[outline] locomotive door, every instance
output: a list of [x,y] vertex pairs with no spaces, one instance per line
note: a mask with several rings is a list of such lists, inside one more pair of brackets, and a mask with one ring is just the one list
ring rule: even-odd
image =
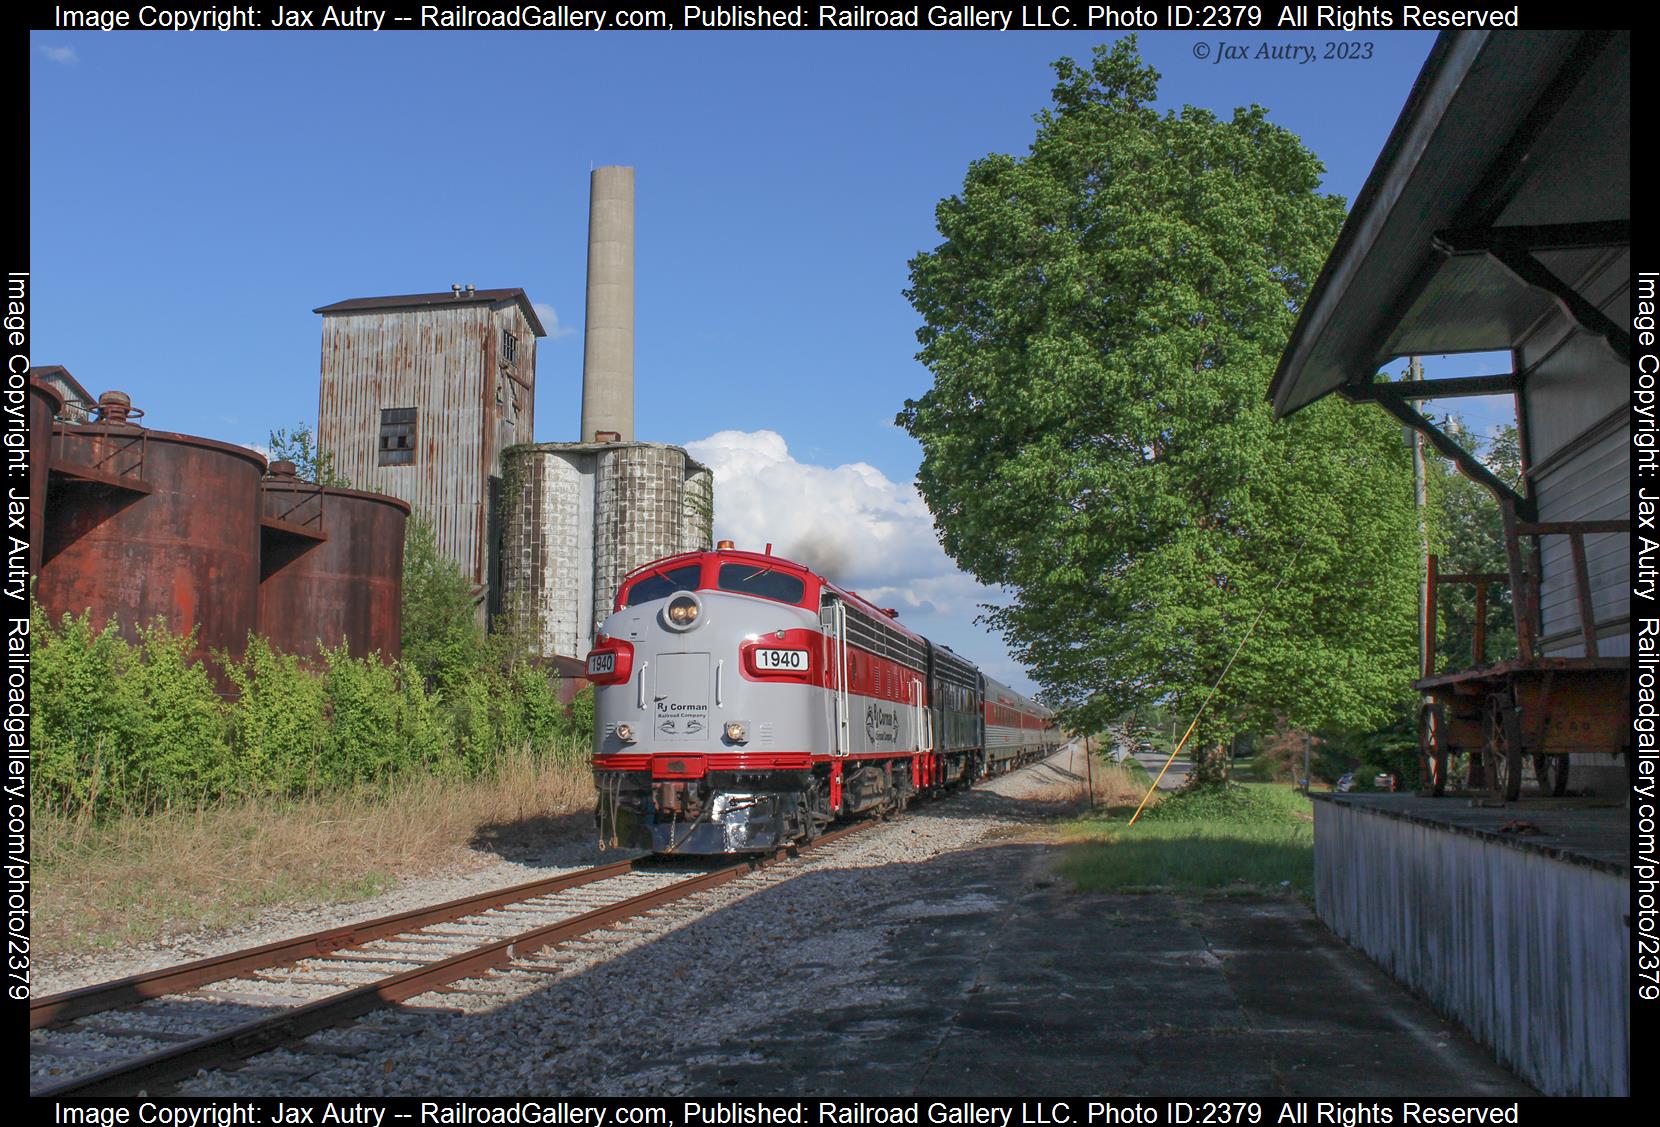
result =
[[830,636],[829,648],[836,675],[831,691],[832,700],[831,733],[831,755],[845,758],[850,752],[850,705],[848,683],[849,665],[846,607],[840,600],[828,599],[821,612],[821,624]]

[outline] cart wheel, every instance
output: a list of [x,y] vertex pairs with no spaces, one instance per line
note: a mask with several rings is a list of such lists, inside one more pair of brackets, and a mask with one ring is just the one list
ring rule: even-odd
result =
[[1519,799],[1521,780],[1521,739],[1519,714],[1507,692],[1489,696],[1485,715],[1483,756],[1486,786],[1507,801]]
[[1434,702],[1426,702],[1420,706],[1418,727],[1422,790],[1436,797],[1444,796],[1450,764],[1448,752],[1440,748],[1438,738],[1441,726],[1439,722],[1440,710]]
[[1565,754],[1537,754],[1532,756],[1534,772],[1543,794],[1560,797],[1566,793],[1569,770],[1569,756]]

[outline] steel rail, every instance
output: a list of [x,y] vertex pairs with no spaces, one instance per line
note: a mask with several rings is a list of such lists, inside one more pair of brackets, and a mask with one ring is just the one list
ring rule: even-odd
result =
[[149,1083],[172,1081],[212,1065],[260,1053],[352,1019],[381,1006],[395,1004],[453,982],[499,967],[523,956],[723,884],[798,854],[802,850],[830,843],[879,823],[864,820],[821,835],[812,844],[782,848],[767,856],[748,859],[548,925],[312,1002],[262,1017],[146,1055],[31,1091],[31,1096],[48,1097],[133,1094]]
[[331,952],[349,949],[391,935],[488,911],[508,904],[626,874],[649,858],[639,858],[586,869],[310,934],[38,998],[30,999],[29,1028],[33,1029],[183,991],[213,982]]

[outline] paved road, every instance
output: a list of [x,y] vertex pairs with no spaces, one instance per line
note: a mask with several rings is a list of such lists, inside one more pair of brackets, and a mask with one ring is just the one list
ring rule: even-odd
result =
[[[1185,748],[1170,765],[1159,784],[1159,790],[1174,790],[1185,784],[1190,765]],[[1168,752],[1151,751],[1153,752],[1131,751],[1132,757],[1148,771],[1149,775],[1156,778],[1164,767]]]

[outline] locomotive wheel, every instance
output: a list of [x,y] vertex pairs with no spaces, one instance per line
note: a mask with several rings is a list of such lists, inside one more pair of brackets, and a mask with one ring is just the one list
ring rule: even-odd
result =
[[[818,816],[821,803],[821,794],[816,777],[799,797],[801,819],[803,827],[800,843],[804,845],[810,843],[818,837],[822,828]],[[830,819],[827,808],[824,813],[826,823]]]
[[1532,757],[1534,772],[1539,784],[1541,793],[1559,797],[1566,793],[1569,771],[1569,756],[1565,754],[1556,755],[1546,754],[1537,754]]
[[1520,718],[1508,692],[1489,697],[1485,714],[1483,755],[1487,787],[1507,801],[1515,801],[1519,798],[1522,772]]
[[1437,745],[1441,727],[1439,721],[1440,709],[1434,702],[1426,702],[1420,706],[1418,727],[1420,763],[1422,784],[1421,791],[1441,798],[1445,792],[1450,762],[1450,754]]

